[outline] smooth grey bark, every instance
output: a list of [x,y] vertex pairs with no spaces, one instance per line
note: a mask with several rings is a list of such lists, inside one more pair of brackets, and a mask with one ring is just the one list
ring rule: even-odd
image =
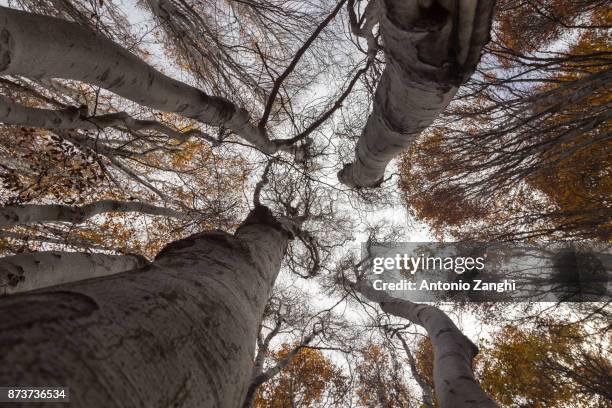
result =
[[193,216],[187,213],[138,201],[124,201],[107,199],[80,206],[72,206],[57,204],[40,205],[36,204],[15,205],[11,206],[0,207],[0,228],[4,228],[12,226],[29,224],[41,222],[68,222],[77,224],[85,221],[93,216],[108,212],[137,212],[145,214],[169,217],[180,219],[189,220],[193,219]]
[[362,280],[352,286],[365,297],[370,300],[378,303],[384,312],[407,319],[425,329],[432,343],[434,354],[434,387],[440,408],[497,408],[498,406],[481,388],[475,379],[472,369],[472,362],[478,351],[477,346],[459,330],[450,318],[442,310],[430,305],[417,303],[392,297],[383,291],[377,291],[365,281]]
[[275,364],[264,371],[263,368],[263,364],[268,348],[270,336],[264,348],[259,348],[255,360],[251,382],[249,385],[242,407],[245,408],[252,408],[255,400],[257,390],[259,386],[273,378],[289,365],[293,359],[301,349],[305,347],[318,335],[319,331],[315,330],[310,334],[303,338],[301,342],[295,347],[284,357]]
[[44,251],[18,255],[0,258],[0,296],[28,291],[99,277],[106,276],[135,269],[144,266],[148,263],[145,258],[137,255],[114,255],[53,251]]
[[5,124],[26,126],[49,129],[64,129],[99,130],[111,127],[119,127],[133,131],[149,130],[157,132],[181,141],[186,141],[192,136],[198,136],[215,144],[215,139],[199,130],[191,130],[187,132],[181,132],[171,128],[158,121],[135,119],[125,112],[119,112],[96,116],[87,116],[87,112],[81,112],[78,108],[72,107],[65,109],[45,109],[28,107],[14,102],[0,95],[0,122]]
[[0,74],[12,74],[35,78],[59,78],[76,80],[100,86],[138,104],[162,111],[177,113],[209,125],[226,127],[250,143],[269,153],[277,152],[277,146],[269,140],[265,131],[251,124],[249,112],[236,106],[224,98],[209,95],[198,89],[173,79],[156,70],[121,46],[113,42],[102,35],[74,23],[51,17],[29,13],[0,6]]
[[58,287],[52,290],[7,297],[0,300],[0,384],[59,385],[70,386],[71,404],[78,407],[221,407],[236,408],[242,403],[250,380],[255,341],[265,305],[278,272],[290,235],[265,207],[256,207],[233,235],[220,231],[200,233],[168,245],[148,267],[120,274]]
[[372,112],[358,141],[354,162],[346,165],[338,174],[339,181],[350,187],[376,187],[383,181],[385,170],[389,162],[409,146],[422,131],[430,125],[452,99],[460,85],[472,75],[480,58],[481,49],[488,41],[495,0],[416,1],[394,0],[371,0],[376,3],[371,7],[369,20],[374,16],[378,17],[386,64],[375,94]]

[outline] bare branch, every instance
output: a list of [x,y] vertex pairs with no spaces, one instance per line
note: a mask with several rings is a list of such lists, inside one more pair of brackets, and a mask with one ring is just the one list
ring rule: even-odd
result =
[[346,0],[340,0],[339,2],[333,10],[319,25],[302,46],[296,52],[293,59],[282,74],[277,78],[269,95],[267,101],[264,111],[260,120],[258,126],[261,129],[265,128],[274,103],[276,99],[279,90],[283,82],[291,73],[294,70],[301,58],[323,30],[334,18],[345,4]]

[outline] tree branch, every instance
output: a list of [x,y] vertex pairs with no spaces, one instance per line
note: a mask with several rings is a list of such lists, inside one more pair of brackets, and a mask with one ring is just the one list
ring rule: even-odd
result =
[[195,129],[185,132],[181,132],[155,120],[147,120],[135,119],[125,112],[120,112],[90,117],[79,108],[71,107],[56,110],[52,109],[31,108],[14,102],[0,95],[0,122],[7,124],[49,129],[82,130],[100,130],[110,127],[119,127],[134,131],[148,130],[157,132],[183,142],[194,136],[205,139],[213,144],[217,143],[216,139],[205,133]]
[[380,5],[385,7],[380,13],[380,29],[384,44],[386,67],[380,79],[375,95],[373,109],[357,144],[354,162],[346,165],[338,174],[339,181],[350,187],[377,187],[383,182],[385,170],[389,162],[411,144],[422,131],[430,125],[453,98],[459,86],[472,75],[479,60],[482,49],[487,42],[495,2],[487,0],[474,1],[460,0],[456,6],[442,6],[437,2],[407,2],[400,0],[388,0]]
[[1,295],[13,294],[68,283],[119,273],[139,268],[148,264],[146,259],[138,255],[117,255],[95,254],[72,252],[49,251],[47,252],[36,252],[0,258],[0,291]]
[[108,199],[95,202],[81,206],[72,206],[56,204],[46,205],[29,204],[0,207],[0,228],[4,228],[19,225],[29,224],[41,222],[67,222],[79,224],[96,215],[108,212],[136,212],[144,214],[164,216],[185,220],[189,220],[193,219],[194,215],[163,207],[159,207],[151,204],[135,201],[126,201],[112,200]]
[[341,9],[346,1],[347,0],[340,0],[339,2],[333,10],[319,25],[311,35],[295,54],[291,62],[278,78],[274,82],[273,87],[268,98],[262,117],[259,122],[258,127],[261,129],[265,128],[274,103],[276,99],[279,90],[283,82],[291,73],[295,68],[301,58],[323,30],[333,19]]
[[309,136],[313,131],[317,129],[341,107],[344,101],[349,95],[351,93],[354,86],[362,75],[368,70],[371,63],[371,59],[368,59],[366,66],[358,70],[349,83],[348,87],[345,90],[330,108],[309,125],[306,129],[296,136],[292,138],[283,140],[276,140],[275,143],[284,146],[292,145],[297,142],[302,140]]

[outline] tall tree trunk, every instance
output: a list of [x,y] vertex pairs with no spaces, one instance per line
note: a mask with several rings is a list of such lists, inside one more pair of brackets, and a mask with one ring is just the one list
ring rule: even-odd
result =
[[176,113],[215,126],[225,126],[249,142],[272,154],[277,148],[268,138],[265,131],[251,124],[248,112],[237,107],[226,99],[208,95],[202,91],[164,75],[124,48],[101,35],[76,24],[56,18],[29,13],[0,6],[0,75],[13,74],[36,78],[58,78],[71,79],[97,85],[144,106],[163,111]]
[[498,408],[497,404],[482,390],[474,377],[472,369],[472,362],[479,349],[462,333],[445,313],[436,307],[425,304],[420,304],[392,297],[383,291],[377,291],[364,280],[352,285],[365,297],[370,300],[378,303],[384,312],[407,319],[425,329],[432,343],[434,354],[434,387],[440,408]]
[[383,181],[385,169],[390,161],[406,149],[424,129],[428,127],[453,98],[459,85],[467,81],[476,68],[482,48],[488,40],[494,0],[420,1],[391,0],[376,0],[374,13],[379,17],[380,30],[384,45],[386,67],[377,88],[372,111],[357,144],[355,161],[345,166],[338,174],[340,182],[352,187],[371,187],[379,185]]
[[149,263],[145,258],[135,255],[114,255],[51,251],[45,251],[0,258],[0,295],[17,293],[100,277],[128,271],[142,267]]
[[290,235],[265,207],[257,206],[233,235],[218,231],[201,233],[168,245],[150,266],[110,277],[59,287],[52,291],[7,297],[0,300],[0,345],[0,384],[65,385],[71,387],[71,404],[80,407],[238,407],[243,401],[250,379],[256,336],[265,305],[278,272]]

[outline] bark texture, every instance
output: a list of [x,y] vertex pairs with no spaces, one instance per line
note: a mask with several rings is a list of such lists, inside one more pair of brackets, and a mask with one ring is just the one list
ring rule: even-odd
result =
[[17,205],[0,207],[0,228],[4,228],[16,225],[29,224],[40,222],[60,222],[81,223],[94,216],[108,212],[137,212],[145,214],[162,216],[188,220],[192,218],[189,214],[171,209],[137,201],[103,200],[80,206],[72,206],[57,204],[41,205],[35,204]]
[[213,126],[224,126],[262,150],[272,153],[276,151],[276,146],[268,138],[265,131],[252,125],[247,111],[237,107],[226,99],[209,95],[198,89],[164,75],[124,48],[100,34],[76,24],[56,18],[29,13],[0,6],[0,74],[14,74],[34,78],[59,78],[76,80],[100,86],[138,104],[162,111],[177,113]]
[[403,348],[407,356],[412,376],[415,380],[419,386],[421,390],[422,400],[423,405],[427,408],[434,408],[433,400],[433,396],[431,388],[427,383],[424,377],[420,374],[418,370],[416,361],[408,345],[403,336],[399,333],[395,334],[400,340]]
[[472,362],[479,349],[462,333],[445,313],[436,307],[425,304],[420,304],[392,297],[382,291],[378,291],[362,280],[361,282],[355,285],[356,289],[369,300],[379,303],[384,312],[407,319],[415,324],[422,326],[426,331],[432,343],[434,351],[434,386],[440,408],[497,408],[498,406],[480,387],[474,377],[472,369]]
[[430,125],[452,99],[460,85],[469,79],[479,61],[482,48],[488,41],[495,0],[415,1],[393,0],[374,0],[370,14],[378,16],[386,64],[375,94],[373,110],[357,143],[355,161],[345,166],[338,174],[339,180],[350,187],[376,187],[383,181],[385,169],[389,162],[409,146],[422,131]]
[[263,366],[264,360],[268,351],[269,341],[264,348],[259,348],[255,359],[251,382],[248,388],[242,408],[253,408],[257,391],[257,390],[261,385],[275,377],[278,374],[293,361],[294,357],[316,337],[319,332],[315,331],[303,338],[302,341],[274,365],[264,371]]
[[71,387],[71,405],[79,407],[238,407],[243,401],[250,379],[256,337],[263,311],[287,246],[289,235],[265,207],[256,207],[234,235],[219,231],[201,233],[168,245],[150,266],[141,269],[90,281],[58,287],[54,290],[7,297],[0,301],[0,345],[0,384],[65,385]]
[[116,255],[75,253],[55,251],[45,251],[0,258],[0,296],[28,291],[99,277],[106,276],[139,268],[148,264],[145,258],[135,255]]

